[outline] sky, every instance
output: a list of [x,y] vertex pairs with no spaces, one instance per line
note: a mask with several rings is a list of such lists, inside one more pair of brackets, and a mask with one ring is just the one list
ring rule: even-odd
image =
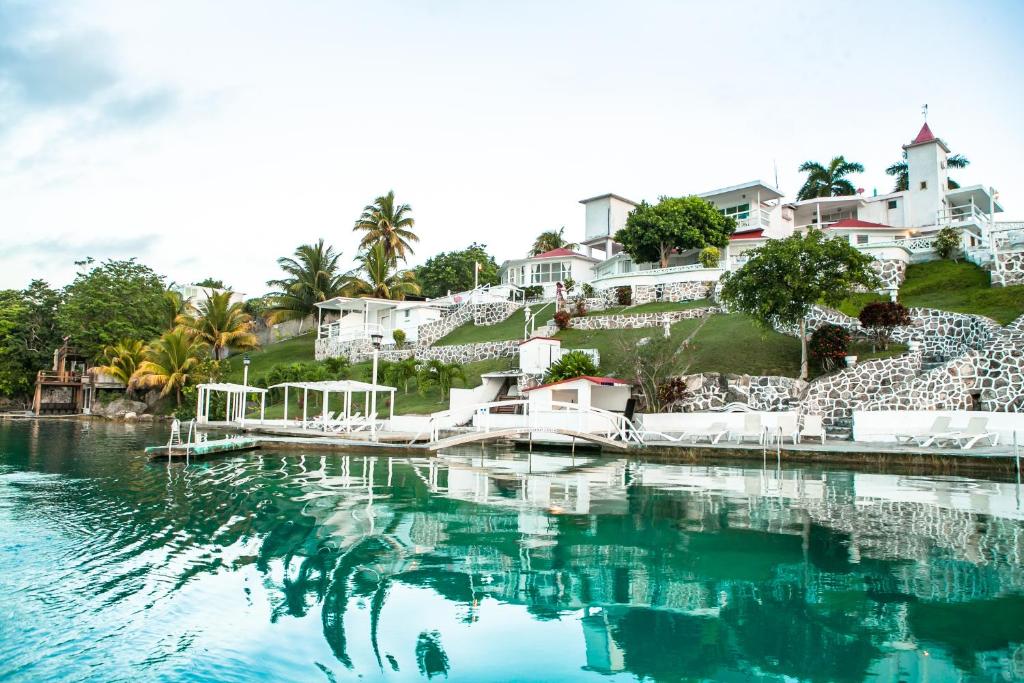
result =
[[284,2],[242,1],[0,0],[0,288],[22,288],[34,277],[62,287],[74,278],[79,260],[136,257],[173,282],[188,283],[212,276],[251,296],[267,292],[266,281],[279,275],[275,260],[322,236],[351,264],[358,240],[351,228],[364,206],[389,190],[412,207],[420,240],[409,263],[414,266],[434,254],[482,241],[499,262],[523,256],[538,232],[565,226],[569,240],[583,238],[583,198],[613,192],[636,200],[695,193],[756,179],[777,183],[791,199],[801,183],[800,162],[842,154],[866,167],[853,181],[868,193],[892,189],[884,170],[920,129],[925,102],[932,130],[973,163],[953,176],[962,184],[995,185],[1009,220],[1024,217],[1024,2],[514,2]]

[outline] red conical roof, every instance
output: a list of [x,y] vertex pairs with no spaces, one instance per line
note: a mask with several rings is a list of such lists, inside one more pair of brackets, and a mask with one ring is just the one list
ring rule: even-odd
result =
[[916,138],[913,140],[911,144],[917,144],[935,141],[936,138],[930,129],[927,123],[924,123]]

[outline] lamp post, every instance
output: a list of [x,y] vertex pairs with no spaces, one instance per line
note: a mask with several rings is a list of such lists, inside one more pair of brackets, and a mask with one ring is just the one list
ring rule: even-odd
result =
[[245,387],[243,390],[242,401],[241,418],[240,420],[242,429],[245,427],[245,417],[247,406],[247,398],[248,376],[249,368],[251,361],[249,355],[245,354],[243,357],[243,386]]
[[375,429],[376,421],[376,391],[378,368],[379,352],[383,338],[382,334],[376,333],[371,335],[371,340],[373,348],[372,375],[372,383],[374,387],[371,393],[370,419],[371,421],[371,440],[376,441],[376,435]]

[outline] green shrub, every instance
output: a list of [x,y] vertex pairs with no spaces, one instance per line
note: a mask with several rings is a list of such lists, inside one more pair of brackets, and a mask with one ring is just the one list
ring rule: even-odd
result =
[[592,284],[588,283],[582,283],[581,288],[581,292],[584,298],[595,298],[595,290]]
[[622,306],[628,306],[632,304],[632,290],[630,286],[621,286],[616,288],[615,293],[617,303]]
[[406,332],[401,329],[395,329],[392,333],[393,338],[395,342],[396,347],[400,348],[404,346],[407,338]]
[[812,358],[818,360],[826,371],[830,371],[838,367],[842,367],[844,363],[844,358],[847,354],[851,338],[850,332],[842,326],[831,324],[823,324],[815,330],[810,339],[808,346],[808,350]]
[[560,330],[566,329],[572,316],[567,310],[560,310],[554,314],[553,318],[556,325]]
[[699,262],[706,268],[714,268],[718,267],[720,260],[720,250],[712,245],[701,250],[698,257]]
[[959,231],[951,227],[946,227],[939,232],[935,240],[935,249],[939,256],[944,259],[949,258],[961,248],[961,239]]
[[542,285],[531,285],[523,288],[524,296],[526,300],[542,298],[544,294],[544,289]]
[[557,360],[549,366],[545,379],[546,382],[553,382],[565,379],[570,379],[582,376],[596,376],[600,371],[589,355],[579,350],[571,350],[564,354]]

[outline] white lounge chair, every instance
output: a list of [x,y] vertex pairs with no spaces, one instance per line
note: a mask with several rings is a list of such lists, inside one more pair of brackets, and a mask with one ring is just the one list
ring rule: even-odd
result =
[[821,443],[825,444],[826,435],[823,423],[822,417],[818,415],[804,415],[803,420],[803,425],[800,430],[798,436],[798,442],[805,438],[820,438]]
[[[702,438],[707,438],[710,444],[716,444],[725,436],[729,433],[729,429],[725,422],[715,422],[705,428],[696,430],[689,432],[684,436],[689,436],[695,444]],[[681,435],[680,440],[683,438]]]
[[314,428],[321,428],[332,421],[335,415],[334,411],[328,413],[315,416],[314,417],[303,422],[302,427],[303,429]]
[[730,434],[730,439],[735,439],[738,444],[749,438],[757,439],[758,443],[764,443],[765,437],[765,431],[760,414],[754,413],[749,413],[744,416],[744,424],[742,429],[734,431]]
[[799,437],[798,420],[796,414],[790,413],[782,413],[777,416],[777,425],[774,431],[775,438],[777,438],[780,443],[784,442],[786,438],[790,438],[793,444],[798,443]]
[[[920,445],[930,445],[931,442],[936,437],[950,434],[950,425],[952,418],[948,416],[937,416],[930,428],[923,432],[915,433],[899,433],[894,435],[898,443],[916,443]],[[929,442],[928,444],[924,444],[925,440]]]
[[964,430],[956,432],[943,438],[956,443],[960,449],[969,449],[981,441],[989,441],[991,446],[998,446],[998,433],[989,431],[987,427],[988,423],[988,418],[981,417],[969,418],[967,427]]

